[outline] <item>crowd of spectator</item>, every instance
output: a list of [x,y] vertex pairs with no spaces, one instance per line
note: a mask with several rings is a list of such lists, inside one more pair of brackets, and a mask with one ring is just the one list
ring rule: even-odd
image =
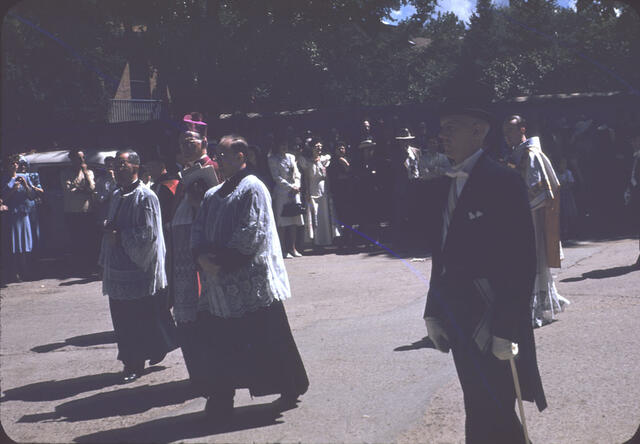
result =
[[[339,130],[335,127],[311,130],[289,126],[249,137],[248,164],[253,173],[264,182],[271,193],[283,254],[288,258],[297,257],[310,248],[320,252],[330,246],[351,249],[381,241],[392,244],[395,250],[425,246],[420,235],[420,227],[411,224],[411,215],[420,202],[412,183],[440,176],[449,163],[440,146],[437,127],[427,121],[407,125],[395,116],[386,122],[382,119],[361,121],[355,130]],[[581,114],[533,119],[532,134],[540,136],[543,150],[551,160],[561,182],[561,234],[564,241],[591,236],[607,236],[634,230],[629,217],[637,205],[637,181],[630,181],[638,149],[632,145],[640,124],[640,112],[619,113],[611,120]],[[36,171],[30,173],[24,157],[14,156],[4,161],[0,207],[2,215],[3,250],[6,260],[5,281],[27,278],[35,268],[29,257],[37,254],[40,225],[38,210],[44,194]],[[63,190],[65,223],[71,234],[70,251],[78,268],[95,269],[100,221],[104,219],[109,196],[115,187],[112,158],[105,159],[106,176],[97,179],[85,163],[82,150],[70,150],[71,167],[65,169],[60,178]],[[165,203],[176,193],[181,166],[195,162],[215,167],[219,180],[223,180],[213,150],[215,140],[208,140],[207,127],[199,113],[193,113],[190,135],[185,133],[172,156],[157,155],[142,161],[140,180],[158,193],[163,209],[163,219],[166,224],[171,213]],[[503,161],[508,149],[502,138],[496,137],[487,143],[490,156]]]
[[[311,242],[318,248],[334,242],[345,247],[357,242],[383,241],[392,243],[397,250],[419,242],[419,227],[410,226],[408,219],[417,202],[411,182],[438,177],[449,164],[441,149],[436,128],[427,122],[421,121],[406,129],[396,117],[387,122],[363,120],[356,131],[346,131],[343,135],[335,127],[324,131],[296,130],[290,126],[278,137],[273,132],[248,139],[255,144],[257,162],[254,168],[273,193],[280,210],[283,195],[289,193],[290,202],[300,203],[305,210],[300,217],[285,221],[282,226],[297,227],[297,244],[293,244],[292,228],[285,228],[280,235],[288,242],[283,250],[295,256],[296,246]],[[634,206],[628,199],[626,206],[624,195],[630,184],[634,159],[633,137],[640,127],[640,113],[618,113],[614,120],[580,114],[548,118],[530,119],[532,134],[540,137],[543,151],[547,154],[561,179],[561,233],[564,241],[593,236],[610,236],[634,230],[631,216]],[[498,160],[504,161],[509,150],[499,134],[486,146],[490,155]],[[286,191],[282,183],[284,170],[278,173],[273,168],[285,152],[292,175]],[[365,236],[354,237],[353,227]]]

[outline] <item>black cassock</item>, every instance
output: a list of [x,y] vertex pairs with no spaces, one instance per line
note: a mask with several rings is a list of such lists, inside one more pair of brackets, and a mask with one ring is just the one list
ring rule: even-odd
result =
[[[307,391],[309,383],[304,365],[291,332],[283,301],[274,300],[270,305],[248,312],[238,318],[223,318],[212,314],[207,310],[199,311],[193,332],[190,354],[191,363],[190,378],[196,390],[204,397],[233,398],[235,389],[248,388],[252,396],[261,396],[273,394],[300,395]],[[202,251],[211,251],[216,253],[216,259],[224,272],[230,272],[249,263],[253,257],[242,254],[233,248],[217,246],[205,246]],[[223,196],[229,195],[250,172],[245,169],[227,180],[218,192]]]
[[160,361],[168,353],[177,348],[176,327],[170,312],[166,305],[165,299],[159,295],[150,295],[145,297],[128,300],[120,300],[109,298],[109,305],[118,348],[118,360],[122,361],[125,367],[142,372],[145,360]]
[[430,227],[429,242],[432,253],[432,274],[424,316],[437,318],[443,322],[451,343],[453,357],[464,394],[467,443],[513,443],[524,442],[521,426],[515,413],[515,391],[508,361],[500,361],[491,354],[491,335],[518,342],[520,352],[516,361],[524,400],[535,401],[541,411],[547,406],[538,369],[531,320],[530,302],[536,270],[536,256],[534,232],[525,184],[518,174],[498,164],[484,154],[477,161],[457,201],[448,230],[446,243],[442,246],[443,216],[452,179],[445,177],[421,184],[424,227]]

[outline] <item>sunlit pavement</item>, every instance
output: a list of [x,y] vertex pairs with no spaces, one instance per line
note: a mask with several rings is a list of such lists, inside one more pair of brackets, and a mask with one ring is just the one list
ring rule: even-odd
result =
[[[271,404],[275,396],[251,399],[246,389],[237,391],[235,417],[228,425],[214,426],[203,417],[204,400],[191,394],[180,350],[173,352],[136,382],[122,385],[107,300],[101,295],[100,282],[84,278],[48,279],[11,285],[1,290],[1,348],[0,365],[2,392],[0,402],[2,425],[12,440],[23,442],[394,442],[462,443],[465,435],[462,398],[451,357],[429,348],[422,316],[430,267],[429,256],[395,258],[383,251],[342,254],[330,253],[286,260],[294,296],[284,304],[312,385],[296,408],[278,413]],[[557,288],[572,303],[556,322],[536,330],[539,364],[550,407],[542,414],[526,402],[527,421],[533,443],[620,443],[630,438],[640,422],[640,372],[640,322],[640,272],[627,267],[638,257],[638,240],[624,239],[598,242],[581,242],[565,249],[563,268],[557,271]]]

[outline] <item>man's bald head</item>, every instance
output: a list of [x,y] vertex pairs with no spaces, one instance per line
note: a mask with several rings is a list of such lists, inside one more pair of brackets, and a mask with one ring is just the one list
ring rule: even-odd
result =
[[519,145],[526,140],[526,123],[525,119],[518,115],[511,115],[504,120],[502,128],[503,134],[505,141],[509,147],[514,147]]
[[223,175],[228,178],[232,176],[240,170],[246,167],[246,157],[248,149],[248,143],[244,137],[234,134],[226,135],[221,138],[216,149],[217,159],[222,170]]

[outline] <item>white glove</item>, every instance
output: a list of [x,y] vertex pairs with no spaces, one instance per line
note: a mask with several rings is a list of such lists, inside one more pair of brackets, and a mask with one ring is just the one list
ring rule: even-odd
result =
[[428,336],[435,345],[436,349],[444,353],[448,353],[450,348],[449,341],[445,330],[440,320],[436,318],[430,317],[424,318],[424,319],[428,334]]
[[492,352],[495,357],[500,360],[508,360],[515,357],[518,353],[518,344],[514,343],[509,340],[505,339],[495,336],[493,336],[492,343]]

